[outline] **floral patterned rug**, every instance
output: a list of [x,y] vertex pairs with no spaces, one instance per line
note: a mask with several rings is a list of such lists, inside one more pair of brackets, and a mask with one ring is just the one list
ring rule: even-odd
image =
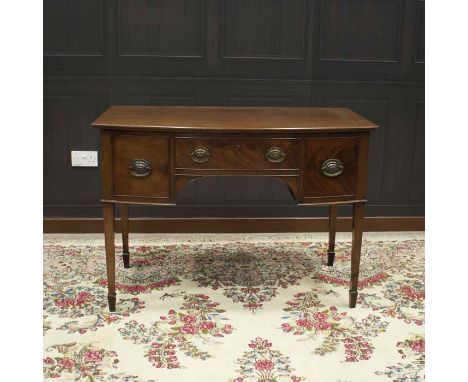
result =
[[198,240],[160,240],[156,237],[141,239],[131,235],[131,269],[124,269],[121,258],[117,255],[117,313],[110,314],[107,309],[104,247],[100,240],[87,240],[85,235],[57,239],[50,235],[44,242],[44,378],[62,381],[125,381],[129,382],[204,381],[226,382],[341,381],[422,381],[424,377],[424,236],[420,234],[407,235],[401,234],[377,235],[367,234],[363,243],[359,299],[355,309],[348,309],[348,284],[350,269],[350,237],[338,236],[335,266],[326,267],[326,236],[294,237],[290,240],[281,235],[225,239],[217,240],[215,235],[208,239],[198,236]]

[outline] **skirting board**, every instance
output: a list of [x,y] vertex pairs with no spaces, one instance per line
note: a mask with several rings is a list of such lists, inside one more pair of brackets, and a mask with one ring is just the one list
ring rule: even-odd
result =
[[[139,233],[259,233],[282,232],[326,232],[328,228],[328,218],[185,218],[169,218],[165,219],[149,218],[130,219],[130,232]],[[44,218],[43,223],[43,233],[98,233],[103,232],[102,218]],[[369,217],[365,218],[364,230],[368,232],[395,231],[424,231],[425,217]],[[342,232],[351,231],[352,227],[351,218],[338,218],[337,230]],[[116,219],[116,232],[121,232],[120,220]]]

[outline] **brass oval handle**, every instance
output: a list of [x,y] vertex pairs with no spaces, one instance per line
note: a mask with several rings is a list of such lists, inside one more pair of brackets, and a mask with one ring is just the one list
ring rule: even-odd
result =
[[142,178],[146,177],[150,175],[152,171],[151,163],[148,160],[144,159],[134,159],[128,168],[130,175],[134,176],[138,178]]
[[344,167],[341,161],[337,159],[327,159],[323,164],[321,169],[323,174],[328,177],[335,177],[339,175],[343,172],[344,168]]
[[193,161],[197,163],[204,163],[208,161],[211,157],[211,155],[209,151],[206,147],[201,146],[197,146],[189,155],[192,160]]
[[285,153],[281,148],[277,147],[272,147],[267,150],[267,151],[265,155],[266,159],[271,163],[279,163],[283,161],[286,157]]

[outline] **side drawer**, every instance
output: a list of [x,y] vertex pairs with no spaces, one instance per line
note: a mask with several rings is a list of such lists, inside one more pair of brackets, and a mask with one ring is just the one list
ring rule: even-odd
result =
[[115,135],[113,139],[112,149],[113,163],[114,195],[119,196],[149,197],[160,198],[168,198],[170,189],[169,146],[169,138],[160,138],[125,135]]
[[304,198],[332,197],[351,196],[356,194],[358,162],[360,137],[341,137],[319,138],[311,138],[305,140],[304,166],[304,177],[303,194]]
[[177,138],[175,146],[176,150],[175,163],[177,169],[194,169],[261,170],[284,169],[299,169],[299,154],[300,140],[292,138],[268,138],[264,139],[260,138],[197,138]]

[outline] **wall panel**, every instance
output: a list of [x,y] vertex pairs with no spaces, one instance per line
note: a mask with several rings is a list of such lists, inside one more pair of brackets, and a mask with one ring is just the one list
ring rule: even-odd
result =
[[361,0],[357,1],[343,0],[323,0],[321,12],[320,60],[355,61],[386,62],[398,62],[400,57],[400,34],[402,13],[401,8],[402,0]]
[[[161,105],[300,106],[347,106],[382,126],[371,136],[367,214],[372,215],[404,216],[424,215],[424,0],[180,0],[72,0],[66,1],[44,0],[44,215],[49,216],[90,217],[100,215],[98,168],[70,168],[70,150],[98,150],[98,134],[89,125],[110,104]],[[184,192],[183,199],[187,206],[149,208],[141,206],[131,207],[134,216],[156,216],[179,217],[203,216],[317,216],[326,214],[326,208],[299,207],[292,204],[288,189],[265,179],[209,179],[191,184]],[[350,214],[350,208],[341,208],[341,213]],[[265,202],[275,203],[276,207],[265,206]]]
[[203,0],[119,0],[118,10],[119,36],[119,55],[152,56],[164,57],[168,56],[193,57],[201,57],[203,53],[204,11]]
[[44,70],[45,74],[51,73],[56,74],[108,74],[108,68],[106,58],[107,50],[106,31],[107,26],[106,19],[106,0],[45,0],[43,4],[43,32]]
[[219,44],[220,50],[216,62],[221,74],[230,76],[281,77],[309,77],[312,34],[312,27],[309,22],[314,11],[313,1],[307,0],[291,0],[286,2],[279,0],[219,0]]
[[420,203],[424,203],[425,168],[424,164],[425,156],[425,103],[422,101],[418,101],[416,105],[414,136],[414,142],[412,162],[411,191],[410,197],[411,201],[415,201]]
[[420,64],[424,64],[425,58],[425,36],[424,38],[425,32],[425,0],[419,0],[417,7],[417,16],[415,38],[415,63]]
[[306,4],[306,0],[291,0],[287,2],[279,0],[225,0],[224,5],[222,35],[223,49],[222,53],[223,57],[257,58],[277,58],[304,59]]
[[103,55],[104,44],[103,41],[103,18],[102,1],[98,0],[49,0],[44,3],[44,54],[47,56],[59,55],[68,56],[98,56]]
[[99,199],[100,191],[98,171],[94,168],[71,168],[70,150],[95,150],[99,141],[98,131],[89,128],[90,124],[100,113],[102,109],[99,98],[94,95],[56,95],[45,97],[44,102],[44,200],[46,204],[81,204],[94,203]]

